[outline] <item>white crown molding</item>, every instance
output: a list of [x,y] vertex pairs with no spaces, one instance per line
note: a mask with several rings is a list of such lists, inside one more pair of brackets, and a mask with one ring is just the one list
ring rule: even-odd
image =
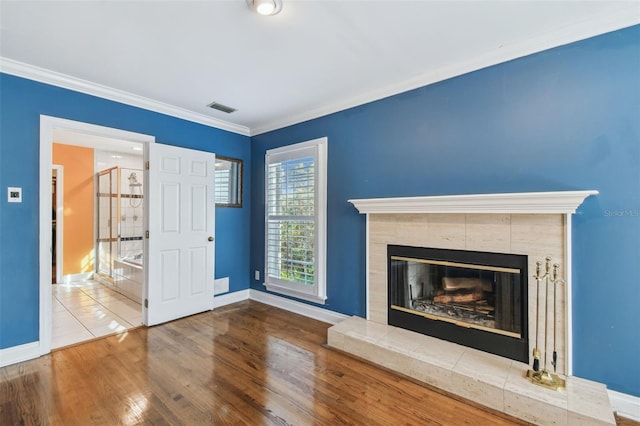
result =
[[352,199],[348,201],[354,205],[361,214],[393,214],[416,213],[506,213],[573,214],[587,196],[599,194],[597,190],[584,191],[533,192],[523,193],[478,194],[462,195],[432,196],[382,198],[364,199]]
[[214,118],[182,108],[95,83],[24,63],[0,56],[0,72],[9,74],[99,97],[198,123],[247,136],[254,136],[351,108],[478,70],[535,53],[635,25],[640,24],[640,11],[635,1],[621,2],[623,6],[607,14],[598,16],[554,31],[547,31],[540,35],[513,45],[503,45],[495,50],[456,64],[427,72],[409,79],[329,104],[316,107],[297,114],[250,128]]
[[608,392],[613,411],[617,413],[620,416],[628,418],[640,423],[640,397],[630,395],[610,390]]
[[114,101],[152,111],[227,131],[247,136],[251,134],[248,127],[213,118],[178,107],[99,84],[17,61],[0,56],[0,72],[24,78],[94,96]]
[[348,99],[311,109],[305,112],[257,126],[251,128],[251,137],[324,116],[405,92],[515,59],[523,57],[546,50],[635,25],[640,24],[640,9],[637,2],[627,2],[625,6],[606,14],[550,32],[546,32],[536,37],[511,45],[504,45],[492,51],[453,65],[430,71],[407,80],[370,91]]

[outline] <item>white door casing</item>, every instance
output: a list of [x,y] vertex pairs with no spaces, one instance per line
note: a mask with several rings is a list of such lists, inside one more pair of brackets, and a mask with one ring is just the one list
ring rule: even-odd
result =
[[214,305],[215,204],[214,195],[215,154],[156,143],[148,145],[145,156],[150,165],[144,182],[148,182],[145,209],[148,213],[148,227],[149,236],[145,241],[145,269],[148,284],[145,296],[144,323],[150,326],[212,309]]
[[52,325],[51,270],[51,211],[52,207],[51,198],[51,185],[52,149],[54,129],[61,129],[75,132],[140,143],[146,145],[155,144],[154,136],[86,123],[62,118],[40,115],[39,179],[39,251],[38,255],[39,271],[39,341],[21,346],[30,346],[28,351],[20,350],[21,356],[10,361],[3,358],[0,362],[0,366],[35,358],[41,355],[48,354],[51,350]]

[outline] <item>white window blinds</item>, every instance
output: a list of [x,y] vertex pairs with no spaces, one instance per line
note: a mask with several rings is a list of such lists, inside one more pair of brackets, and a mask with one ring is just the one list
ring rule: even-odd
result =
[[218,203],[224,203],[222,204],[230,203],[230,170],[226,169],[227,170],[215,170],[215,202]]
[[326,139],[322,139],[268,151],[266,158],[266,215],[265,219],[266,237],[266,276],[265,285],[270,290],[322,303],[325,299],[324,272],[324,262],[326,193]]

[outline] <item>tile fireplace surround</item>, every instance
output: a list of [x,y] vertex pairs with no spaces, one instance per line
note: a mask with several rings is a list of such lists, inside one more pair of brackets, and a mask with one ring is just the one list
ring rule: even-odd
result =
[[[329,345],[454,394],[491,408],[537,424],[615,424],[605,385],[571,376],[571,327],[571,299],[565,296],[571,294],[571,216],[587,196],[595,195],[598,191],[565,191],[561,192],[492,194],[350,200],[360,212],[367,215],[367,319],[352,317],[330,328],[328,334]],[[558,373],[567,378],[567,388],[557,392],[534,385],[525,378],[526,364],[420,334],[387,325],[387,244],[528,255],[529,286],[529,328],[530,354],[535,344],[535,321],[536,281],[532,278],[536,263],[551,255],[553,263],[560,263],[561,276],[567,281],[565,291],[558,292]],[[538,337],[543,341],[541,329]]]

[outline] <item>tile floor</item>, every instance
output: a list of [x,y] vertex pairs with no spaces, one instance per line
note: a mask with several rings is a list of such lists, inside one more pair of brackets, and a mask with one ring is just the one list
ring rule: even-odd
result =
[[52,315],[53,319],[52,338],[52,348],[55,349],[98,337],[121,332],[142,325],[141,305],[105,286],[95,281],[83,281],[52,285]]

